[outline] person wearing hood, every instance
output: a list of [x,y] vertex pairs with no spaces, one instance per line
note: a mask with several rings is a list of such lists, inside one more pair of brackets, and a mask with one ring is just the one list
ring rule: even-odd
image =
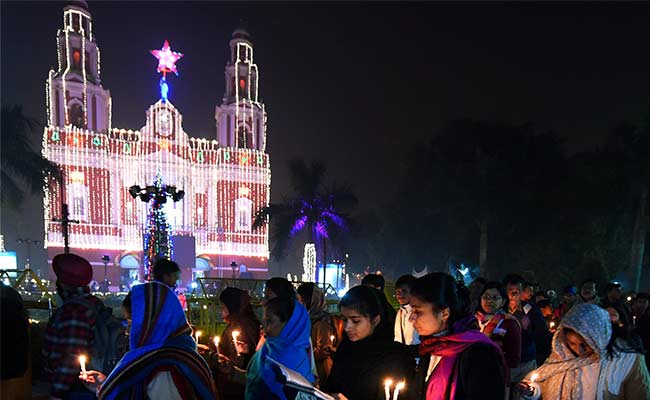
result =
[[327,306],[323,292],[313,283],[303,283],[298,289],[298,299],[308,310],[311,323],[311,339],[318,378],[319,385],[323,385],[326,381],[328,377],[333,363],[332,352],[335,345],[338,342],[335,322],[331,314],[327,312]]
[[552,354],[541,367],[531,372],[517,388],[527,400],[540,399],[548,400],[581,399],[610,400],[621,399],[650,400],[650,382],[643,355],[637,352],[626,352],[610,346],[610,352],[608,348],[612,335],[612,326],[608,312],[597,305],[584,303],[576,305],[565,315],[554,337]]
[[130,339],[130,349],[107,377],[100,372],[91,370],[79,375],[79,379],[84,381],[93,388],[98,388],[97,392],[99,400],[126,399],[159,399],[163,400],[214,399],[218,398],[211,372],[206,362],[197,352],[191,329],[178,299],[169,287],[159,282],[150,282],[145,284],[135,285],[130,292],[130,302],[125,299],[125,309],[131,317]]
[[277,297],[267,301],[264,305],[264,312],[262,324],[266,340],[259,350],[255,353],[248,366],[246,381],[245,400],[267,399],[272,400],[285,400],[289,398],[285,392],[285,388],[276,378],[276,374],[270,358],[299,373],[308,381],[313,383],[315,379],[311,367],[311,357],[310,336],[311,326],[308,313],[305,308],[294,299],[283,297]]

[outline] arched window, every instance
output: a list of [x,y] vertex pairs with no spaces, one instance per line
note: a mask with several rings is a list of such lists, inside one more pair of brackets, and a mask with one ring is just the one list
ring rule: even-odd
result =
[[252,202],[249,198],[241,197],[235,200],[235,230],[237,231],[250,232],[252,228]]
[[89,214],[88,210],[89,204],[89,188],[82,183],[75,182],[67,185],[67,197],[70,204],[70,219],[76,219],[86,223],[89,218]]
[[82,106],[78,103],[73,103],[69,105],[68,113],[69,123],[76,127],[81,128],[85,128],[84,117]]
[[231,147],[232,145],[232,141],[231,136],[232,134],[231,117],[230,115],[227,115],[226,124],[227,125],[226,134],[227,134],[226,139],[227,143],[227,147]]
[[237,146],[239,148],[246,148],[247,146],[247,139],[249,135],[245,126],[241,125],[238,129]]

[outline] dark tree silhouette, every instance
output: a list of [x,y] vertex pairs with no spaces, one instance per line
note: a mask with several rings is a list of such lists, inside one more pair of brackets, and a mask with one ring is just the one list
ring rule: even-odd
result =
[[62,172],[58,166],[44,158],[39,152],[34,150],[29,139],[30,132],[40,128],[40,124],[34,119],[23,114],[22,105],[9,106],[3,105],[1,112],[2,118],[0,135],[1,141],[0,159],[2,167],[1,176],[1,201],[3,205],[14,208],[18,208],[22,202],[27,190],[34,194],[41,193],[45,184],[50,184],[52,179],[57,182],[61,182]]

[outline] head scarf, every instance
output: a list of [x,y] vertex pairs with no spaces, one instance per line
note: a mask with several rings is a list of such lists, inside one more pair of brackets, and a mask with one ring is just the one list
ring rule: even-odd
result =
[[[430,336],[422,339],[419,348],[420,355],[431,354],[442,358],[430,376],[427,388],[426,400],[455,399],[457,389],[459,368],[455,365],[458,357],[464,350],[473,345],[478,343],[482,343],[495,349],[495,355],[500,356],[500,363],[503,371],[507,370],[506,363],[502,352],[496,344],[480,331],[473,330],[459,331],[461,323],[454,324],[454,333],[442,336]],[[509,380],[506,373],[504,384],[506,386]]]
[[196,345],[191,336],[191,330],[179,301],[170,288],[158,282],[152,282],[134,286],[131,292],[132,299],[131,304],[132,323],[130,334],[130,348],[103,384],[98,394],[99,399],[136,398],[145,398],[147,381],[156,369],[163,366],[176,368],[189,382],[192,387],[195,399],[215,398],[216,389],[208,365],[196,351]]
[[227,287],[219,296],[219,300],[227,307],[229,314],[238,314],[246,312],[250,304],[250,297],[246,291],[237,288],[231,287]]
[[[327,311],[327,305],[323,291],[316,287],[315,283],[305,283],[299,288],[299,292],[303,298],[304,305],[308,310],[312,324],[317,321],[330,317],[330,315]],[[307,291],[309,293],[300,293],[302,288],[303,292]]]
[[[587,378],[589,369],[599,368],[598,363],[604,360],[607,346],[610,340],[612,331],[609,315],[605,310],[598,306],[586,303],[581,303],[574,306],[563,318],[554,336],[552,346],[552,354],[542,366],[529,374],[528,379],[537,373],[536,381],[542,383],[544,399],[582,399],[587,391],[593,390],[597,382]],[[572,330],[581,336],[585,341],[595,352],[595,357],[576,357],[566,344],[565,333],[565,328]],[[599,384],[596,393],[602,395],[604,388]]]
[[255,353],[249,365],[247,373],[246,399],[252,399],[264,398],[264,392],[269,390],[280,399],[286,400],[282,385],[276,379],[271,363],[267,360],[267,356],[299,373],[310,382],[314,382],[315,378],[311,371],[310,338],[311,325],[307,311],[300,303],[294,300],[294,311],[278,337],[266,337],[266,341],[259,351]]

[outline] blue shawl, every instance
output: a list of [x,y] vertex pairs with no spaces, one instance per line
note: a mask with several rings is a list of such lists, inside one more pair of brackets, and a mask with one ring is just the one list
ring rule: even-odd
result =
[[162,366],[171,366],[187,379],[189,385],[193,388],[196,398],[204,399],[215,398],[216,388],[209,368],[204,360],[196,351],[196,345],[191,335],[191,330],[179,301],[173,292],[165,285],[155,282],[134,286],[131,292],[132,300],[132,322],[130,334],[130,348],[103,384],[98,394],[100,399],[135,398],[141,399],[146,398],[146,382],[155,369]]
[[283,390],[283,385],[276,380],[275,373],[266,357],[268,356],[299,373],[310,382],[314,382],[315,378],[311,370],[310,338],[311,330],[311,325],[308,312],[303,305],[296,301],[293,313],[278,337],[267,337],[265,343],[259,351],[255,353],[248,366],[246,392],[245,396],[246,400],[269,398],[269,390],[277,399],[287,400]]

